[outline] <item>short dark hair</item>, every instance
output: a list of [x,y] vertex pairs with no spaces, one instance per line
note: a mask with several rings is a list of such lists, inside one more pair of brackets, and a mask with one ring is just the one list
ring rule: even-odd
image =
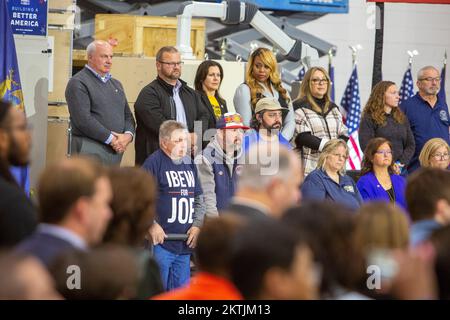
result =
[[450,243],[450,226],[445,226],[438,229],[433,232],[430,238],[435,250],[435,265],[434,267],[437,279],[438,288],[439,292],[439,299],[444,300],[450,299],[450,249],[449,251]]
[[154,179],[151,175],[141,168],[133,167],[114,167],[109,170],[108,175],[111,183],[113,194],[111,205],[113,216],[109,224],[104,237],[104,242],[133,246],[138,246],[142,244],[149,228],[153,222],[155,214],[156,192],[156,184]]
[[304,243],[287,227],[277,221],[269,219],[265,220],[259,219],[250,223],[241,229],[237,234],[234,241],[234,248],[231,263],[231,275],[233,281],[245,299],[258,299],[262,293],[265,274],[270,268],[277,267],[286,270],[291,268],[295,258],[297,248]]
[[156,55],[156,61],[160,62],[164,53],[168,52],[171,53],[177,53],[179,52],[177,48],[173,46],[164,46],[159,49]]
[[[373,171],[373,159],[375,154],[380,147],[380,146],[384,144],[388,144],[392,152],[393,150],[392,145],[390,141],[384,138],[380,137],[376,137],[376,138],[371,139],[367,145],[364,151],[364,155],[363,160],[361,166],[361,175],[363,175]],[[394,163],[394,157],[392,157],[392,162],[388,169],[389,173],[393,175],[394,169],[393,171]]]
[[[56,258],[49,266],[49,270],[56,283],[56,288],[63,297],[68,300],[115,300],[120,298],[125,299],[136,299],[139,282],[139,273],[138,262],[136,254],[132,249],[126,247],[109,245],[104,245],[88,252],[77,250],[70,250],[65,252]],[[74,290],[67,287],[67,273],[68,267],[73,265],[78,266],[81,271],[81,288]]]
[[232,241],[235,235],[244,224],[244,222],[239,216],[231,214],[220,215],[220,218],[210,218],[206,219],[205,223],[199,235],[195,254],[199,270],[208,272],[212,274],[227,272],[229,272],[232,253]]
[[[204,60],[198,67],[195,78],[194,82],[194,86],[196,90],[203,92],[203,83],[206,78],[208,74],[210,66],[211,67],[218,67],[220,71],[221,77],[219,87],[220,89],[220,84],[222,83],[224,76],[223,68],[222,68],[221,64],[215,61],[211,60]],[[221,98],[219,92],[215,93]]]
[[408,177],[406,189],[406,199],[408,210],[413,221],[415,221],[433,218],[436,210],[436,205],[439,200],[444,199],[450,204],[450,171],[433,168],[422,168]]
[[92,197],[95,193],[95,183],[101,177],[107,175],[104,169],[99,163],[92,159],[81,157],[76,157],[64,160],[50,165],[45,168],[40,177],[38,184],[38,196],[40,208],[40,222],[57,224],[63,221],[71,207],[82,197]]
[[12,107],[10,103],[6,101],[4,101],[0,99],[0,128],[2,129],[6,129],[7,127],[8,121],[10,121],[10,116],[9,118],[10,112],[10,111]]
[[[11,115],[12,105],[8,102],[0,99],[0,130],[10,131],[9,126],[10,128],[12,118]],[[18,185],[11,172],[9,168],[8,155],[5,155],[3,158],[0,154],[0,176],[8,182],[17,186]]]

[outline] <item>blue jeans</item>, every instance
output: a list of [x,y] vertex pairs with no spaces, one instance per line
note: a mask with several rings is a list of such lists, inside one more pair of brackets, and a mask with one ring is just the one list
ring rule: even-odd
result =
[[187,284],[190,278],[190,254],[175,254],[165,249],[161,245],[157,245],[153,247],[153,255],[155,259],[159,266],[163,285],[165,290],[169,290],[174,289]]

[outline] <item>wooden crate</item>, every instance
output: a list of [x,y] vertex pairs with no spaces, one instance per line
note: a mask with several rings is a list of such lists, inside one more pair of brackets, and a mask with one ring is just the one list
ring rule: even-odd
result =
[[48,28],[48,36],[54,37],[53,60],[53,90],[48,95],[48,100],[51,102],[59,102],[57,103],[65,102],[65,90],[72,72],[71,59],[71,54],[72,30],[62,29],[52,29]]
[[48,6],[49,10],[64,10],[66,11],[75,9],[75,1],[73,0],[48,0]]
[[72,30],[74,29],[75,19],[75,14],[71,12],[50,12],[48,15],[48,25],[51,26],[55,26],[66,29],[70,29]]
[[[98,14],[95,18],[95,39],[104,40],[117,39],[118,45],[114,48],[114,52],[118,52],[130,54],[142,54],[148,57],[154,57],[159,49],[163,46],[171,45],[176,46],[177,18],[172,17],[134,16],[119,14]],[[205,51],[205,19],[192,19],[191,32],[191,45],[194,54],[199,59],[203,59]]]
[[[69,115],[67,104],[61,106],[49,106],[48,114],[47,141],[46,161],[47,165],[60,161],[67,156],[68,140],[67,132]],[[135,153],[134,140],[127,148],[124,154],[121,162],[121,166],[135,166]],[[134,103],[128,103],[133,114],[134,116]]]

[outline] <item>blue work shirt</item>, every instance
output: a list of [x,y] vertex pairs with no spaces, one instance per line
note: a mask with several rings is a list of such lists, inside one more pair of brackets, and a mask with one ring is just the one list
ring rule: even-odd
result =
[[417,92],[416,94],[402,103],[400,107],[407,117],[409,121],[415,140],[416,147],[415,152],[408,166],[408,171],[411,172],[415,170],[420,166],[418,158],[421,151],[425,143],[432,138],[441,138],[450,144],[449,132],[450,120],[447,103],[438,97],[437,101],[434,107],[431,107],[429,103],[422,98]]
[[429,239],[432,233],[436,230],[444,226],[433,219],[426,219],[424,220],[416,221],[411,225],[410,230],[410,246],[414,247],[425,241]]
[[344,175],[339,175],[340,179],[339,184],[329,177],[325,171],[321,169],[314,169],[305,179],[301,188],[302,194],[302,198],[305,200],[330,200],[341,204],[353,210],[357,210],[361,205],[363,201],[358,189],[354,181],[350,176]]
[[[256,142],[265,141],[263,140],[262,140],[259,132],[253,129],[247,131],[244,136],[242,146],[243,151],[246,152],[249,150],[250,146],[254,144]],[[278,140],[279,144],[283,145],[289,150],[293,149],[292,148],[292,147],[288,140],[284,138],[280,131],[278,134]]]

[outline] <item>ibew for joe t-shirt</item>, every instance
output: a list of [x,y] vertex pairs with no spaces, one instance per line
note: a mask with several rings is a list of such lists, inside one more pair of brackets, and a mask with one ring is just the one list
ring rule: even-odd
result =
[[[192,225],[194,217],[194,198],[202,194],[201,186],[199,181],[196,167],[190,158],[186,157],[176,162],[169,157],[161,150],[157,150],[143,163],[143,168],[151,173],[157,180],[159,192],[156,208],[157,214],[157,221],[163,229],[165,233],[185,234]],[[191,249],[186,245],[186,241],[164,241],[162,247],[167,250],[177,254],[186,254],[191,253]]]

